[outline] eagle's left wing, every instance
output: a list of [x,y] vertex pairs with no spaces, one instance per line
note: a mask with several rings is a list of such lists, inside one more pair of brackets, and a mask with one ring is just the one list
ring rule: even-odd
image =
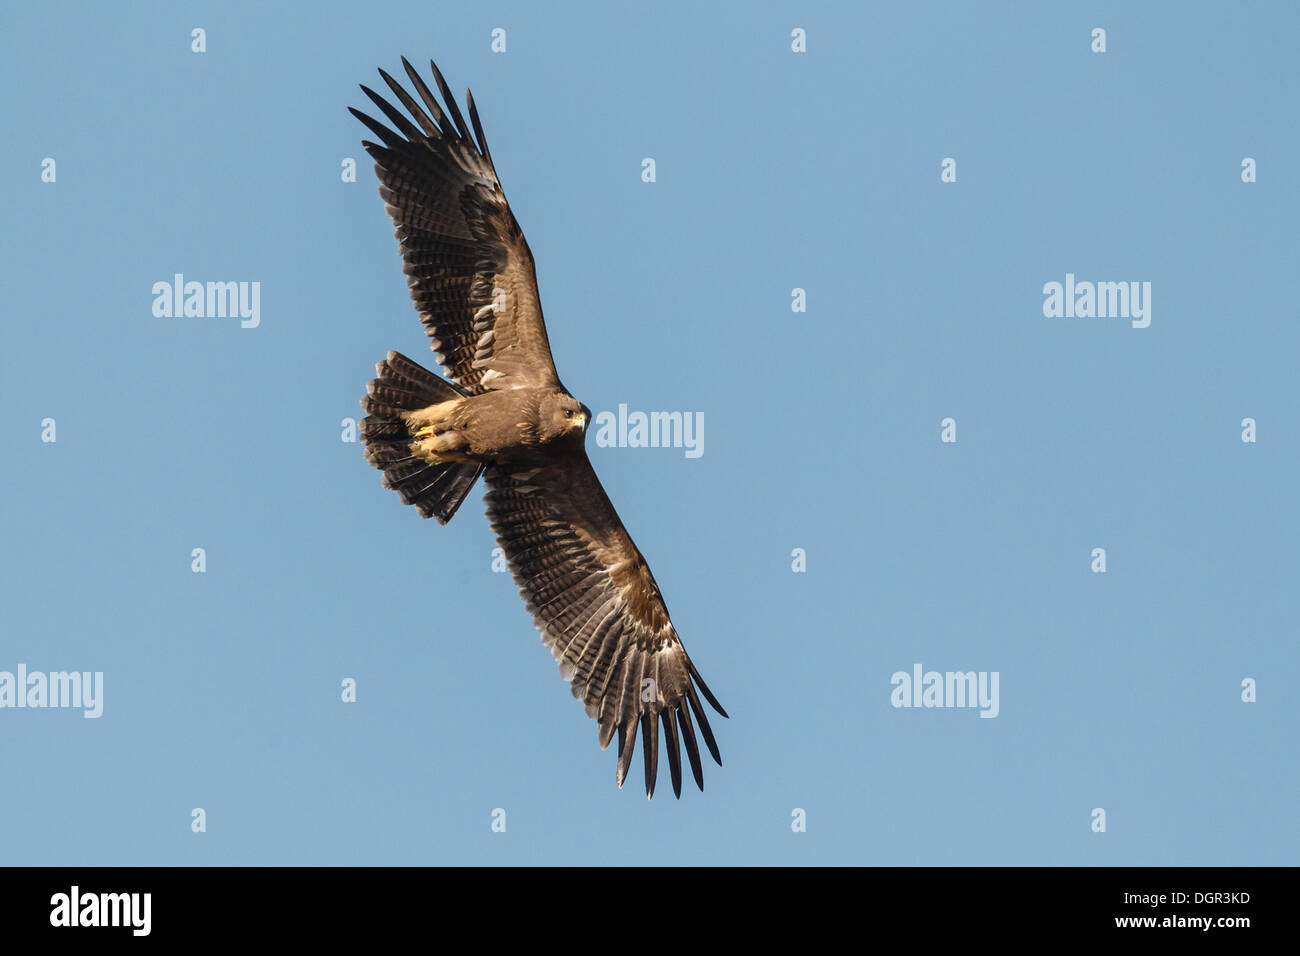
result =
[[634,752],[638,728],[642,734],[647,796],[653,796],[657,772],[658,732],[662,724],[675,794],[680,797],[681,775],[679,740],[684,742],[696,784],[703,790],[703,775],[695,729],[696,722],[713,759],[721,766],[719,751],[695,687],[722,716],[727,715],[698,674],[672,624],[652,573],[616,514],[581,446],[562,448],[545,459],[489,465],[486,471],[488,516],[530,612],[575,696],[583,700],[588,714],[597,721],[602,750],[618,732],[617,782],[621,788]]
[[361,88],[392,125],[392,129],[356,108],[351,110],[381,141],[362,144],[375,161],[381,196],[396,228],[411,297],[447,375],[472,393],[518,385],[559,386],[545,328],[533,257],[499,182],[472,96],[467,97],[472,134],[437,66],[430,62],[431,72],[446,105],[446,111],[405,57],[402,61],[418,101],[384,70],[379,73],[411,118],[366,86]]

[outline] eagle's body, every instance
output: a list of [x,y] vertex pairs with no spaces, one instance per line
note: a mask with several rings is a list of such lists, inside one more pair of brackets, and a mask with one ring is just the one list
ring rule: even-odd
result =
[[524,386],[506,391],[489,391],[441,402],[407,413],[405,417],[410,433],[415,437],[414,454],[433,464],[454,461],[487,463],[525,458],[536,453],[542,446],[561,439],[580,442],[590,418],[589,411],[560,388]]
[[560,384],[546,337],[532,255],[501,189],[471,95],[468,100],[473,136],[436,66],[430,65],[447,112],[411,65],[402,60],[419,102],[385,72],[379,72],[411,118],[363,85],[362,89],[395,127],[351,110],[383,143],[362,143],[375,160],[381,195],[397,230],[410,292],[448,381],[394,351],[381,363],[362,403],[368,415],[361,424],[367,459],[384,472],[384,483],[425,516],[448,522],[482,474],[488,484],[487,513],[525,602],[565,678],[597,724],[602,749],[618,734],[617,782],[621,786],[641,732],[648,796],[655,790],[659,729],[663,728],[675,794],[681,795],[680,744],[684,744],[696,783],[703,788],[696,724],[712,757],[722,763],[696,689],[725,716],[683,648],[648,565],[619,520],[585,453],[584,437],[592,415]]

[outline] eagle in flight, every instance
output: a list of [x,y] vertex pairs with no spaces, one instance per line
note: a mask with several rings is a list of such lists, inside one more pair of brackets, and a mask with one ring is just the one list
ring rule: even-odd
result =
[[467,94],[470,129],[436,64],[429,63],[446,111],[405,57],[402,61],[418,100],[381,68],[380,75],[410,117],[364,85],[360,87],[392,126],[354,109],[350,110],[379,140],[362,142],[374,161],[385,209],[394,222],[411,296],[447,379],[396,352],[389,352],[362,400],[365,458],[383,472],[383,483],[425,516],[449,522],[482,474],[486,481],[487,516],[545,645],[596,725],[602,750],[618,735],[617,784],[622,787],[641,733],[647,796],[654,796],[661,726],[676,796],[681,788],[680,744],[684,744],[695,782],[704,789],[697,730],[716,763],[722,760],[699,695],[727,717],[685,651],[648,564],[623,526],[586,455],[584,443],[592,413],[561,385],[549,347],[532,254],[501,188],[473,99]]

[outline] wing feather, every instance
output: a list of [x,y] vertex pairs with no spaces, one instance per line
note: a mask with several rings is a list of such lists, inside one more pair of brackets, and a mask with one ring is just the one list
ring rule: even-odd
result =
[[686,745],[689,760],[693,775],[699,788],[703,791],[703,779],[702,764],[692,722],[689,713],[689,708],[684,706],[678,706],[677,713],[683,740]]
[[680,799],[682,777],[681,759],[676,724],[673,711],[670,707],[659,714],[663,727],[665,738],[665,748],[669,761],[672,786],[676,797]]
[[647,713],[641,716],[641,723],[644,763],[644,777],[646,782],[647,798],[652,799],[657,778],[658,734],[658,727],[657,714]]

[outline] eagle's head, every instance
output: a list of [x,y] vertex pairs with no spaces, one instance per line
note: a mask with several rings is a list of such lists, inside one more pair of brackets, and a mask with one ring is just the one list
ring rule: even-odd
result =
[[541,402],[538,432],[542,443],[565,438],[582,439],[591,420],[591,413],[589,408],[567,393],[557,391],[548,396]]

